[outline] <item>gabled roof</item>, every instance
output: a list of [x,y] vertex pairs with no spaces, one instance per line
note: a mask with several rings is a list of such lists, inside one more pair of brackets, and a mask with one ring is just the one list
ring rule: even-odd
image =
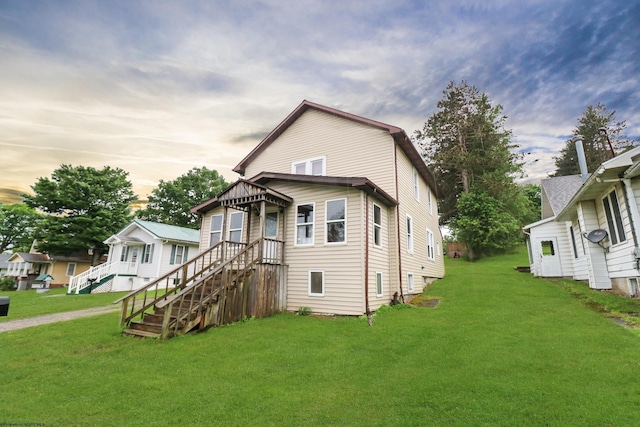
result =
[[569,175],[549,178],[541,180],[541,186],[552,210],[553,216],[558,215],[580,188],[583,182],[581,176],[582,175]]
[[389,132],[389,133],[411,161],[413,165],[434,192],[437,198],[439,194],[433,173],[429,169],[414,145],[403,129],[397,127],[373,120],[304,100],[295,110],[291,113],[254,148],[232,171],[244,175],[247,165],[251,162],[261,153],[307,110],[314,109],[329,114]]
[[213,198],[198,205],[190,210],[194,213],[202,214],[219,206],[231,206],[238,209],[246,209],[253,203],[264,201],[279,206],[286,207],[294,200],[286,195],[253,181],[248,181],[243,179],[239,179],[225,190]]
[[619,180],[624,177],[631,177],[636,170],[638,161],[640,161],[640,145],[601,164],[596,171],[592,173],[557,216],[557,220],[570,220],[575,216],[576,212],[577,203],[586,200],[593,200],[600,196],[612,183]]
[[200,238],[200,234],[199,230],[154,222],[137,219],[132,222],[139,226],[152,234],[157,238],[174,241],[189,242],[196,244],[199,244]]
[[48,255],[40,253],[35,253],[17,252],[12,254],[8,260],[8,262],[20,262],[41,263],[50,263],[51,261]]
[[125,235],[135,228],[139,228],[146,231],[154,237],[159,239],[179,242],[183,242],[195,244],[199,244],[200,239],[199,234],[199,230],[194,230],[189,228],[169,225],[145,220],[135,219],[115,235],[106,240],[105,243],[114,243],[120,241],[139,243],[144,243],[140,238]]
[[348,187],[353,187],[363,191],[379,200],[388,206],[394,206],[399,203],[391,196],[367,178],[361,177],[343,177],[321,176],[290,174],[267,172],[262,172],[249,180],[262,184],[277,180],[309,184],[341,186]]

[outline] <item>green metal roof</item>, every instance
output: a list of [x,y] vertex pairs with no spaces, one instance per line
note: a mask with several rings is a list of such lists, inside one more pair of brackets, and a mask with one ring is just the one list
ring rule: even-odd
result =
[[183,227],[176,226],[158,223],[144,220],[137,219],[133,221],[138,225],[154,235],[158,238],[175,241],[190,242],[195,244],[199,244],[200,238],[200,234],[199,230],[195,230]]

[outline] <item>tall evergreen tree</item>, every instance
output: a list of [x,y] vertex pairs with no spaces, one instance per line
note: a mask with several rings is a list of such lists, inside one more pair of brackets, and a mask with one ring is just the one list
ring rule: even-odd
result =
[[128,179],[128,173],[118,168],[105,167],[99,170],[92,167],[63,165],[52,173],[51,179],[42,177],[31,187],[35,195],[23,194],[25,204],[48,215],[41,221],[37,232],[38,250],[47,253],[65,255],[89,249],[93,251],[93,264],[96,264],[107,249],[103,241],[123,227],[132,219],[130,205],[135,199],[131,183]]
[[201,226],[199,216],[191,213],[190,209],[204,201],[209,200],[227,188],[229,184],[224,179],[217,171],[203,167],[201,168],[194,168],[172,181],[165,181],[161,180],[157,188],[153,189],[146,208],[137,212],[136,217],[143,219],[173,225],[197,229]]
[[[489,96],[463,81],[459,85],[452,81],[443,92],[444,96],[437,104],[437,110],[426,122],[422,131],[416,131],[416,142],[421,147],[426,161],[435,174],[442,196],[439,202],[440,220],[442,224],[449,224],[453,232],[463,239],[467,238],[471,258],[487,253],[494,253],[511,248],[519,232],[518,223],[522,221],[523,211],[530,203],[520,187],[515,184],[514,177],[522,172],[522,155],[516,151],[517,146],[511,142],[511,131],[505,128],[506,117],[500,104],[492,105]],[[501,233],[487,234],[490,227],[482,227],[479,234],[469,229],[478,223],[468,216],[473,215],[484,211],[483,220],[508,225]],[[479,244],[493,238],[500,239],[489,244]],[[461,211],[460,199],[466,203]]]
[[583,114],[578,120],[578,124],[572,133],[572,138],[567,140],[559,155],[555,159],[556,171],[550,176],[566,176],[580,173],[575,142],[574,138],[579,136],[583,144],[588,172],[594,172],[601,163],[613,157],[612,149],[617,153],[625,151],[635,145],[636,141],[627,139],[622,133],[626,127],[626,121],[617,121],[615,117],[615,111],[608,111],[605,105],[599,103],[594,106],[589,104]]

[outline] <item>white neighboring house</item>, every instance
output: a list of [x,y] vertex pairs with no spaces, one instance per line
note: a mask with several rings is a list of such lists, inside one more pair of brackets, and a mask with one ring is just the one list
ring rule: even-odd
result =
[[[586,280],[592,289],[611,289],[621,294],[633,297],[639,296],[640,266],[640,248],[639,244],[640,218],[640,147],[636,147],[601,164],[592,175],[585,174],[585,181],[575,191],[566,190],[569,200],[554,217],[561,226],[557,231],[559,253],[570,254],[573,280]],[[544,220],[524,228],[529,229],[531,236],[544,228]],[[545,272],[541,272],[543,277],[550,277]],[[562,227],[566,230],[563,234]]]
[[187,228],[136,219],[120,231],[103,242],[109,245],[108,259],[106,263],[95,267],[83,274],[72,278],[69,285],[69,293],[114,292],[135,290],[142,287],[149,282],[161,276],[196,256],[199,252],[199,231]]
[[571,246],[571,235],[576,233],[571,227],[570,222],[556,222],[556,217],[569,202],[571,198],[578,190],[583,182],[580,175],[571,175],[545,179],[541,181],[542,219],[523,228],[525,233],[530,263],[531,273],[537,277],[561,277],[574,278],[574,252]]

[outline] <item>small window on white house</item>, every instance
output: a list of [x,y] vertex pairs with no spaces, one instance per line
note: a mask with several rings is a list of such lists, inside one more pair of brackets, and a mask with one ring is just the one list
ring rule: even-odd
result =
[[381,297],[383,294],[383,279],[382,272],[376,272],[376,296]]
[[305,160],[298,161],[293,163],[292,164],[291,174],[312,175],[319,175],[323,176],[326,175],[326,158],[324,156]]
[[431,231],[427,229],[426,233],[427,235],[427,258],[430,260],[435,260],[435,252],[434,235]]
[[313,202],[309,204],[302,204],[297,206],[296,229],[296,245],[314,245],[314,209],[315,205]]
[[611,240],[611,244],[614,245],[620,242],[624,242],[626,239],[622,218],[615,189],[603,199],[603,203]]
[[129,246],[123,246],[122,249],[120,260],[122,262],[127,261],[128,257],[129,250]]
[[415,200],[419,201],[420,200],[419,193],[419,177],[418,172],[414,167],[413,169],[413,178],[414,196]]
[[223,215],[221,214],[211,216],[210,239],[210,245],[208,246],[213,246],[222,240],[222,235]]
[[340,199],[336,200],[330,200],[326,202],[326,243],[342,243],[346,242],[346,199]]
[[67,276],[71,277],[75,275],[76,267],[77,264],[75,263],[70,262],[67,266],[66,275]]
[[142,263],[152,263],[153,261],[153,256],[154,252],[155,244],[147,244],[143,247],[142,258]]
[[309,288],[309,296],[324,296],[324,271],[320,270],[310,270],[308,278]]
[[242,242],[242,236],[244,213],[242,212],[235,212],[230,215],[229,230],[229,241],[234,242],[238,242],[238,243]]
[[413,273],[408,273],[407,276],[407,287],[409,292],[415,291],[414,290],[414,277]]
[[408,214],[407,213],[406,219],[406,223],[407,231],[406,229],[407,237],[407,250],[409,253],[413,253],[413,224],[412,217]]
[[381,247],[382,243],[381,239],[382,231],[381,207],[373,203],[373,242],[375,247]]
[[188,247],[181,245],[172,245],[170,259],[170,264],[182,264],[188,260]]

